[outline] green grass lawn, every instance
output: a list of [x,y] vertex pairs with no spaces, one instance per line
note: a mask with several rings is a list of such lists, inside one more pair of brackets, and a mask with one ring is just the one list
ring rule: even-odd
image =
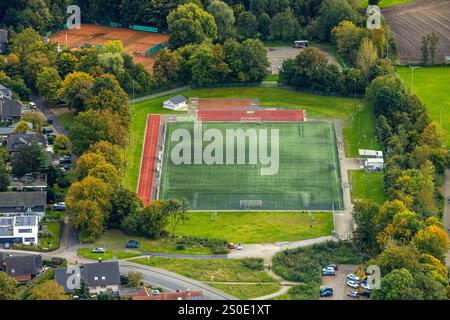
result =
[[[450,67],[429,67],[425,68],[416,68],[414,71],[414,92],[427,107],[431,118],[438,123],[440,123],[446,132],[446,137],[445,141],[448,149],[450,149]],[[407,67],[401,67],[396,70],[405,82],[407,86],[411,89],[412,85],[412,70]],[[441,121],[441,113],[442,115],[442,124]]]
[[320,290],[320,285],[315,283],[310,283],[306,284],[302,283],[302,284],[297,285],[290,288],[287,293],[270,299],[271,300],[319,300]]
[[277,281],[271,277],[263,270],[256,270],[248,268],[243,260],[239,259],[180,259],[160,257],[150,257],[148,258],[141,258],[133,259],[133,262],[168,270],[193,279],[206,282],[241,282],[264,283],[276,283]]
[[152,240],[148,238],[125,235],[122,231],[114,229],[110,229],[98,238],[93,245],[93,247],[103,247],[108,250],[116,251],[125,249],[128,241],[134,239],[140,242],[141,246],[140,250],[150,252],[165,253],[184,254],[188,255],[193,254],[212,254],[212,249],[210,248],[198,245],[186,245],[183,250],[178,250],[175,242],[169,239]]
[[246,300],[263,296],[271,294],[276,292],[281,289],[281,285],[274,283],[249,284],[230,284],[212,283],[211,286],[242,300]]
[[[330,235],[333,229],[333,223],[331,213],[321,212],[314,212],[311,218],[307,213],[291,212],[218,212],[217,215],[207,212],[190,212],[188,221],[178,226],[177,233],[178,236],[193,236],[225,239],[230,242],[238,243],[239,242],[247,244],[254,243],[268,243],[309,239]],[[312,228],[309,226],[312,221]]]
[[[291,90],[276,88],[250,87],[246,88],[227,88],[188,90],[179,93],[188,98],[194,97],[205,98],[259,98],[262,106],[269,107],[282,107],[290,109],[306,109],[308,118],[336,118],[343,119],[350,128],[344,131],[348,151],[352,153],[348,156],[357,156],[357,148],[370,148],[375,134],[372,112],[366,110],[367,103],[365,99],[360,99],[326,96],[320,96]],[[146,115],[150,113],[168,113],[172,111],[162,109],[162,102],[172,95],[139,102],[132,106],[131,119],[131,141],[127,153],[128,165],[126,171],[125,183],[132,190],[136,190],[146,121]],[[352,118],[360,118],[360,126],[352,125]]]
[[[389,7],[404,4],[413,2],[416,0],[380,0],[378,6],[382,8],[385,7]],[[360,7],[363,8],[367,8],[368,6],[368,0],[361,0],[360,3]]]
[[140,254],[128,252],[118,251],[108,250],[107,249],[105,253],[94,253],[92,252],[92,248],[81,248],[77,250],[77,254],[78,256],[82,256],[88,259],[97,260],[101,257],[103,261],[110,260],[114,258],[120,260],[136,257],[140,255]]
[[67,130],[70,130],[70,128],[74,118],[74,113],[71,111],[70,111],[57,115],[57,118],[61,123]]
[[271,75],[267,75],[264,79],[264,81],[272,81],[277,82],[279,79],[279,74],[269,74]]
[[382,205],[387,199],[387,197],[384,188],[384,177],[383,172],[350,171],[350,173],[352,188],[352,198],[371,199],[376,203]]
[[[228,151],[232,139],[224,138],[224,142],[218,149],[222,155],[221,164],[210,165],[206,164],[194,164],[194,159],[189,157],[188,164],[175,164],[172,155],[181,144],[190,149],[194,142],[194,123],[190,123],[168,123],[164,158],[159,195],[160,199],[187,199],[191,210],[240,210],[242,199],[262,201],[262,205],[254,208],[265,210],[327,210],[343,208],[343,203],[334,126],[329,123],[306,122],[302,123],[265,123],[261,124],[247,123],[203,123],[202,129],[205,134],[209,130],[216,130],[223,137],[227,136],[228,131],[241,129],[255,132],[255,139],[246,144],[245,152],[247,160],[245,165],[236,164],[236,155],[231,159],[234,163],[229,163]],[[263,129],[270,135],[276,129],[279,133],[279,159],[275,160],[276,164],[261,164],[260,160],[252,164],[248,164],[248,158],[258,159],[257,149],[253,157],[251,146],[257,145],[258,132]],[[175,141],[172,135],[182,130],[192,133],[190,138],[182,143]],[[264,176],[263,171],[270,168],[271,172]],[[206,148],[211,142],[204,142],[202,147]],[[268,150],[275,146],[271,145]]]
[[50,237],[48,238],[44,238],[40,237],[39,240],[39,246],[43,249],[45,250],[50,249],[55,249],[59,247],[59,244],[61,232],[61,226],[59,222],[45,222],[41,225],[46,225],[48,228],[49,233],[50,231]]

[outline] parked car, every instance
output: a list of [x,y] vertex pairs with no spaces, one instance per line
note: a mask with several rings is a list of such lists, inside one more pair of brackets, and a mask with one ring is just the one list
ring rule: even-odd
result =
[[359,282],[360,278],[354,274],[348,274],[347,276],[347,280],[353,281],[355,282]]
[[228,246],[229,249],[236,249],[236,245],[235,247],[234,243],[229,243]]
[[49,134],[54,132],[52,128],[48,127],[44,127],[42,130],[43,133],[45,134]]
[[67,164],[71,163],[71,156],[67,155],[61,155],[59,158],[60,165],[61,164]]
[[243,248],[242,244],[240,243],[238,243],[238,245],[236,247],[237,250],[242,250]]
[[33,102],[29,102],[29,105],[30,109],[36,109],[36,104]]
[[359,293],[356,291],[351,291],[347,293],[347,296],[354,298],[358,298],[359,297]]
[[371,290],[368,284],[366,283],[368,282],[362,282],[361,285],[362,288],[366,290]]
[[161,294],[159,293],[161,292],[157,289],[153,289],[152,288],[151,293],[153,296]]
[[320,297],[328,297],[333,296],[333,289],[328,287],[324,288],[321,288],[320,291]]
[[347,282],[347,286],[348,286],[352,288],[357,289],[359,287],[359,283],[351,280],[348,280]]
[[140,248],[140,243],[138,241],[134,240],[129,240],[127,244],[127,248],[131,248],[138,249]]
[[335,274],[335,269],[331,267],[326,267],[322,269],[322,275],[327,276],[334,276]]
[[337,264],[331,264],[327,266],[327,268],[330,267],[334,269],[334,270],[338,270],[338,268]]
[[4,249],[10,249],[11,247],[10,243],[4,243],[3,245]]
[[106,252],[105,248],[101,247],[97,247],[97,248],[92,249],[92,253],[104,253]]
[[371,293],[370,291],[364,290],[364,291],[360,293],[360,297],[361,296],[365,297],[370,298]]
[[66,207],[65,202],[59,202],[53,205],[53,210],[56,211],[65,211],[66,209]]

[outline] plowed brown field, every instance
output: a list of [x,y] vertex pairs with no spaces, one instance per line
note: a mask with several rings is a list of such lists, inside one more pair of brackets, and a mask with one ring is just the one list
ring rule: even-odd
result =
[[396,33],[399,46],[399,58],[402,63],[417,62],[421,60],[421,41],[423,36],[433,31],[437,33],[440,39],[436,55],[436,62],[444,61],[446,56],[450,56],[450,0],[420,0],[413,3],[390,8],[382,9],[382,14],[384,15],[393,31]]

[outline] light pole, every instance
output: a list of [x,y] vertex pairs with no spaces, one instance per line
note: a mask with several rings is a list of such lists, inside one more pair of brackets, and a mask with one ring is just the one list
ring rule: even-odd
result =
[[409,67],[411,70],[411,86],[412,94],[414,94],[414,70],[417,68],[421,68],[417,66],[413,67],[415,66],[411,66]]

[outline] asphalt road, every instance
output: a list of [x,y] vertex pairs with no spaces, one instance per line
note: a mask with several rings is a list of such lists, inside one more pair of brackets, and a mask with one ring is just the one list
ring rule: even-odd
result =
[[31,101],[32,101],[37,104],[36,105],[37,109],[42,112],[46,119],[54,121],[53,122],[53,126],[58,133],[61,134],[68,136],[69,134],[65,127],[60,123],[58,119],[53,113],[46,102],[43,98],[35,94],[31,94]]

